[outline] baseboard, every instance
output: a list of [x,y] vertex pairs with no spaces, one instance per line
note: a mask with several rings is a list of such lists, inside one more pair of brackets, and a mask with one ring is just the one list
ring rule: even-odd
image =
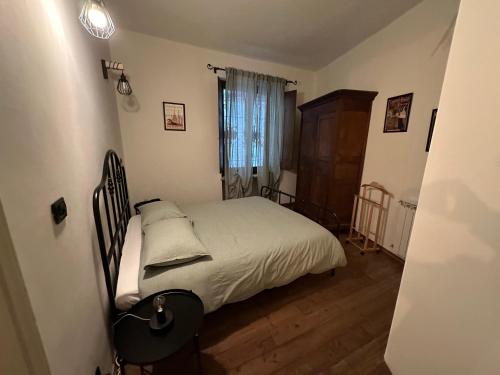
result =
[[397,255],[393,253],[385,248],[381,246],[380,245],[381,250],[386,254],[392,258],[398,261],[403,264],[405,263],[405,260]]

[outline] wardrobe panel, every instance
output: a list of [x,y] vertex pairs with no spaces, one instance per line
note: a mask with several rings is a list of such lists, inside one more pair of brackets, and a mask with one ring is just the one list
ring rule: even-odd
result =
[[296,188],[296,197],[299,199],[304,199],[310,195],[311,183],[313,179],[314,165],[314,161],[311,159],[301,158],[299,161],[298,170],[298,174]]
[[323,207],[327,204],[329,181],[331,180],[330,165],[328,162],[318,161],[315,166],[312,180],[311,185],[311,189],[310,200],[313,204],[318,206]]
[[315,158],[316,131],[317,125],[316,118],[307,118],[303,120],[302,125],[300,145],[300,158]]
[[328,161],[332,158],[334,145],[334,137],[336,118],[336,114],[334,111],[332,114],[319,116],[318,123],[317,150],[318,150],[317,159],[324,161]]

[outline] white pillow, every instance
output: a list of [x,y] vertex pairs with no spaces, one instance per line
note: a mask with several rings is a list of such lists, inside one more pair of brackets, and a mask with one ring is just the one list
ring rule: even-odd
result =
[[144,268],[168,266],[176,265],[192,261],[201,257],[211,255],[195,235],[191,222],[185,218],[175,218],[167,220],[161,220],[149,225],[144,228],[145,235],[144,240],[143,254],[144,258]]
[[140,207],[139,208],[141,216],[142,226],[143,230],[147,226],[158,221],[173,218],[183,218],[187,217],[179,208],[175,203],[167,201],[155,201],[157,202],[152,202]]
[[117,308],[123,311],[127,311],[135,304],[140,301],[139,282],[139,277],[142,241],[141,220],[140,216],[136,215],[131,217],[128,224],[124,244],[122,250],[122,255],[120,263],[120,270],[117,283],[115,300]]

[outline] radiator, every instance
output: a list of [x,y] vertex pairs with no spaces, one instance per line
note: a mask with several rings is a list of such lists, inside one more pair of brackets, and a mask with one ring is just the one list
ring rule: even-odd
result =
[[398,250],[398,254],[401,258],[405,259],[411,234],[415,216],[417,205],[416,203],[411,202],[403,200],[398,201],[403,208],[401,228]]

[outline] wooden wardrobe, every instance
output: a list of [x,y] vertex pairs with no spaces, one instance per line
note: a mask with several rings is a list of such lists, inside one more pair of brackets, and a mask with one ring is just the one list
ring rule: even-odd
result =
[[[348,229],[350,222],[354,199],[354,195],[358,193],[360,187],[369,126],[372,102],[378,93],[369,91],[349,90],[338,90],[306,103],[298,107],[302,114],[297,172],[296,199],[296,210],[316,220],[325,214],[318,207],[325,207],[336,212],[343,229]],[[328,218],[321,217],[328,222]]]

